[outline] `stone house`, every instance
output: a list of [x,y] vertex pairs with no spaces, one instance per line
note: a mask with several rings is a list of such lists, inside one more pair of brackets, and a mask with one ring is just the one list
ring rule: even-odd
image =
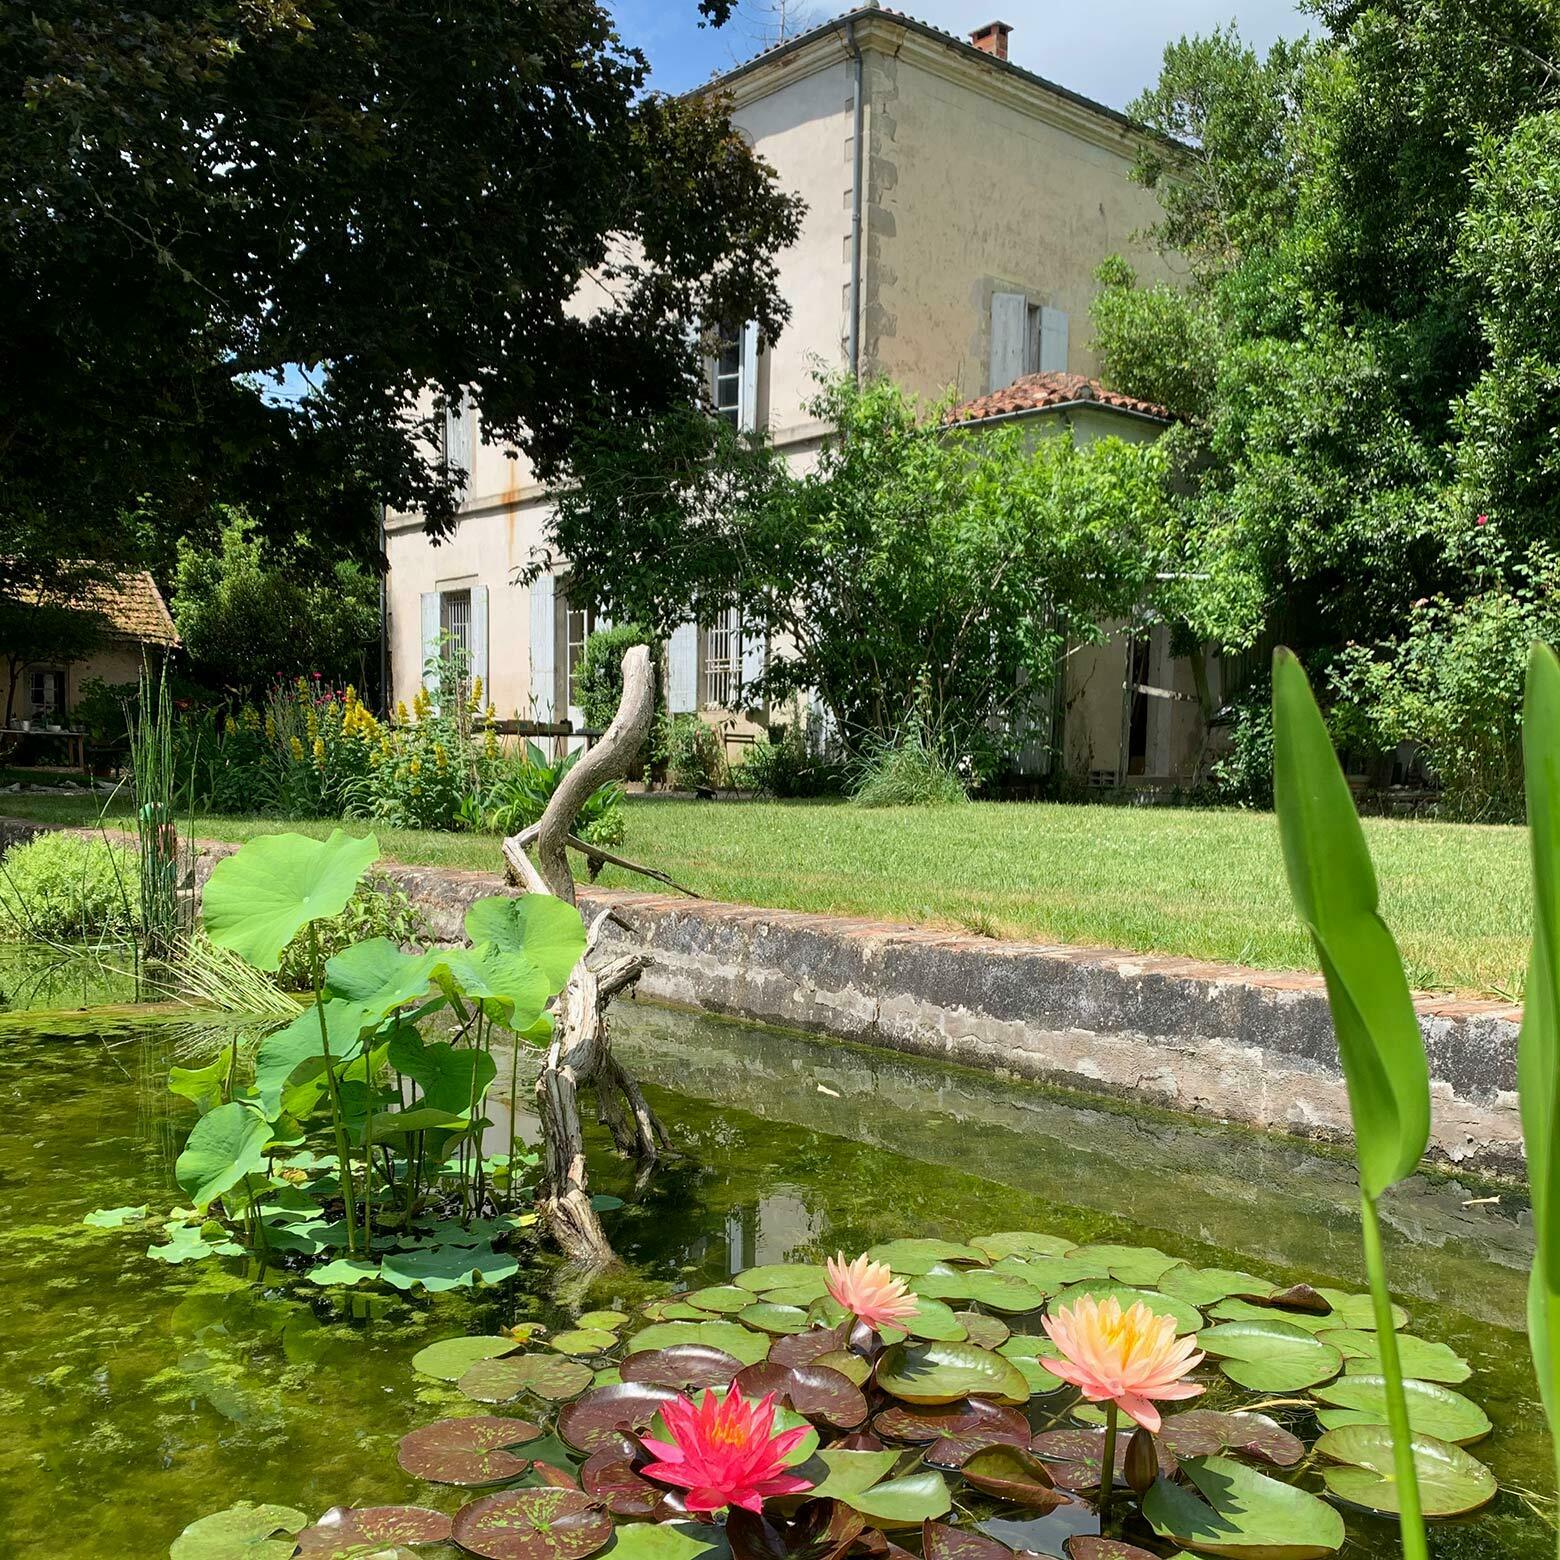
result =
[[[819,363],[889,377],[920,397],[999,398],[1032,375],[1051,376],[1064,390],[1025,410],[978,399],[966,416],[1028,414],[1092,437],[1104,431],[1152,438],[1166,419],[1093,387],[1088,315],[1099,260],[1120,251],[1151,281],[1169,274],[1137,235],[1159,216],[1156,197],[1128,179],[1141,136],[1122,115],[1010,62],[1007,24],[993,22],[964,40],[872,2],[772,48],[711,84],[731,98],[734,122],[807,205],[800,238],[778,261],[792,323],[773,347],[748,328],[708,367],[715,410],[741,427],[763,427],[789,460],[808,461],[827,432],[805,413]],[[408,699],[445,634],[462,644],[502,716],[579,720],[569,690],[593,617],[570,602],[568,562],[558,562],[529,588],[514,581],[545,545],[549,497],[524,465],[484,442],[470,410],[447,417],[447,456],[470,473],[456,535],[440,546],[424,535],[416,514],[387,520],[391,657],[395,696]],[[1168,680],[1164,647],[1122,642],[1113,658],[1090,656],[1083,704],[1100,707],[1067,741],[1071,767],[1124,780],[1135,758],[1140,776],[1173,777],[1191,748],[1155,708],[1134,750],[1127,671]],[[737,735],[758,728],[768,712],[731,709],[735,690],[760,672],[770,648],[729,613],[716,622],[684,625],[668,644],[668,695],[673,711],[710,711]],[[1033,744],[1032,767],[1044,767],[1050,742]]]

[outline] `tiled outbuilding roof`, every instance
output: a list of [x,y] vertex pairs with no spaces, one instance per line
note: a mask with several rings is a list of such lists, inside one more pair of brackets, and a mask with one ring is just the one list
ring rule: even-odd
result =
[[946,421],[959,424],[980,422],[993,418],[1091,404],[1110,410],[1167,423],[1174,420],[1173,414],[1163,406],[1105,388],[1099,381],[1075,374],[1052,371],[1024,376],[1005,388],[953,407]]
[[[117,577],[84,584],[74,599],[64,604],[100,615],[104,619],[109,636],[168,649],[179,647],[181,641],[162,596],[150,573],[143,570],[127,572]],[[22,595],[37,600],[37,593],[23,590]]]

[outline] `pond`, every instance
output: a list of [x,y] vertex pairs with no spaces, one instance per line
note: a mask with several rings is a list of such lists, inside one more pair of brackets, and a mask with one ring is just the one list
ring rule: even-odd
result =
[[[962,1240],[979,1231],[1032,1228],[1078,1240],[1146,1244],[1201,1265],[1250,1270],[1274,1281],[1363,1287],[1351,1163],[1277,1139],[1199,1126],[889,1054],[626,1003],[615,1009],[619,1047],[645,1080],[680,1152],[641,1190],[595,1138],[595,1188],[624,1200],[604,1219],[627,1267],[585,1289],[555,1262],[535,1256],[499,1288],[422,1298],[326,1289],[234,1257],[171,1267],[147,1258],[145,1236],[83,1225],[94,1208],[178,1202],[171,1169],[191,1108],[165,1091],[169,1061],[214,1044],[209,1027],[170,1016],[0,1017],[0,1094],[10,1129],[0,1141],[0,1272],[5,1291],[0,1359],[0,1487],[6,1491],[5,1553],[38,1557],[161,1556],[188,1521],[242,1498],[321,1511],[333,1504],[413,1500],[454,1509],[464,1492],[424,1486],[398,1469],[396,1444],[408,1430],[471,1407],[453,1387],[413,1371],[410,1358],[432,1340],[536,1319],[556,1328],[588,1309],[715,1282],[754,1264],[809,1260],[906,1235]],[[1489,1412],[1495,1432],[1474,1449],[1501,1480],[1499,1500],[1473,1521],[1435,1525],[1431,1552],[1440,1559],[1531,1560],[1552,1554],[1550,1457],[1521,1325],[1530,1239],[1521,1197],[1444,1176],[1419,1176],[1387,1199],[1393,1281],[1418,1335],[1448,1344],[1475,1367],[1467,1389]],[[1394,1525],[1351,1512],[1346,1555],[1397,1555]]]

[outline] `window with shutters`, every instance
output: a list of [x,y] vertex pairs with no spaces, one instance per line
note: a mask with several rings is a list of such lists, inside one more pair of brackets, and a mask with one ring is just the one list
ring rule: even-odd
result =
[[566,649],[565,672],[567,683],[567,704],[577,707],[579,703],[578,678],[588,640],[597,627],[597,613],[592,609],[569,605],[566,615]]
[[736,429],[741,426],[741,387],[744,368],[743,333],[740,327],[722,325],[719,348],[712,364],[712,398],[716,416]]
[[471,590],[465,589],[441,591],[439,601],[439,670],[441,682],[446,669],[452,672],[458,684],[454,696],[463,702],[470,690],[472,637],[471,633],[472,615]]
[[734,708],[740,692],[741,676],[741,633],[740,616],[736,608],[727,608],[703,629],[704,696],[703,703],[725,709]]

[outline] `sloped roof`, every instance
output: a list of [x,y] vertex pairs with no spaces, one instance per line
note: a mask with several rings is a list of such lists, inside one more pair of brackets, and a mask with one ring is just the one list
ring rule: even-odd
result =
[[1051,371],[1024,376],[1005,388],[953,407],[946,421],[959,424],[976,423],[996,418],[1091,404],[1107,410],[1167,423],[1176,419],[1166,407],[1105,388],[1098,380],[1074,374]]
[[[149,571],[129,571],[117,577],[83,584],[72,600],[61,604],[100,615],[105,621],[109,636],[169,649],[179,647],[181,640],[158,588]],[[23,590],[22,595],[37,600],[37,593]]]

